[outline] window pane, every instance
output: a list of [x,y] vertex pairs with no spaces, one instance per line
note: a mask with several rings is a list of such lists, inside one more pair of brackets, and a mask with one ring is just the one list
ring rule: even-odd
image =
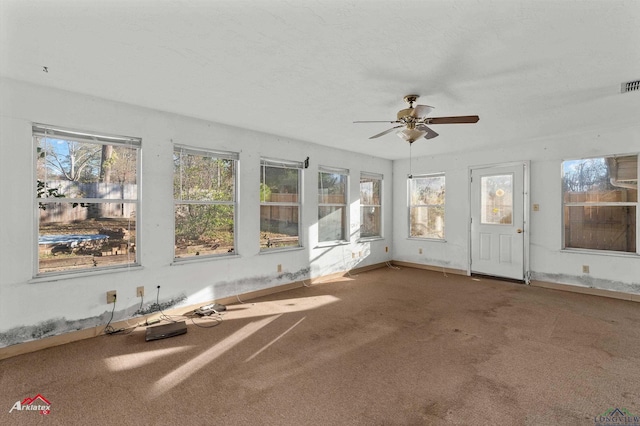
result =
[[415,177],[409,180],[410,194],[410,213],[409,237],[444,239],[444,223],[445,206],[445,175],[433,175],[429,176]]
[[567,161],[563,162],[563,189],[565,202],[637,202],[638,198],[637,181],[637,155],[620,157],[607,157]]
[[260,208],[260,235],[261,233],[260,244],[260,248],[272,248],[295,247],[299,246],[298,206],[276,206],[262,205]]
[[360,181],[360,237],[363,238],[381,236],[381,215],[382,211],[380,207],[381,201],[381,186],[382,180],[377,178],[361,176]]
[[42,204],[39,213],[39,235],[38,242],[39,264],[38,273],[99,268],[118,265],[136,264],[136,203],[105,203],[79,204],[67,202]]
[[565,206],[564,211],[565,235],[565,248],[577,248],[618,251],[635,253],[637,248],[636,243],[636,206]]
[[298,202],[299,169],[283,168],[277,167],[261,166],[261,202]]
[[444,206],[423,206],[419,207],[412,207],[410,210],[410,237],[432,238],[443,239],[444,237]]
[[235,160],[217,158],[201,155],[192,154],[176,151],[174,155],[174,200],[206,201],[234,201],[235,172],[234,168]]
[[410,179],[411,205],[421,205],[444,204],[445,190],[445,176],[431,176],[433,177],[416,178]]
[[628,155],[564,161],[562,165],[563,176],[564,228],[564,247],[637,253],[636,231],[638,192],[637,185],[638,179],[638,155]]
[[481,179],[481,223],[486,224],[512,224],[513,196],[513,175],[510,174],[506,175],[483,176]]
[[344,231],[344,224],[346,221],[346,207],[338,206],[319,206],[318,229],[318,238],[320,242],[328,241],[345,240]]
[[377,179],[367,178],[360,178],[360,199],[361,205],[381,205],[381,180]]
[[137,157],[137,148],[122,146],[104,145],[92,143],[37,137],[37,162],[38,198],[56,197],[73,198],[130,199],[137,199],[136,175]]
[[374,206],[362,206],[360,210],[360,221],[361,225],[360,232],[360,236],[361,238],[381,236],[381,208]]
[[321,204],[346,204],[346,190],[347,176],[340,174],[323,172],[319,172],[318,195],[318,202]]
[[136,263],[136,217],[138,193],[137,172],[139,141],[105,144],[94,141],[94,136],[84,133],[75,140],[67,139],[63,136],[40,135],[49,129],[33,126],[36,153],[36,191],[38,227],[38,274],[70,271],[91,270],[96,268],[131,265]]
[[300,199],[298,194],[301,174],[301,168],[268,165],[263,163],[261,167],[260,186],[260,250],[265,250],[300,246],[299,233],[300,233],[299,214]]
[[175,258],[182,258],[203,255],[230,253],[234,251],[234,205],[229,205],[176,204],[175,209]]

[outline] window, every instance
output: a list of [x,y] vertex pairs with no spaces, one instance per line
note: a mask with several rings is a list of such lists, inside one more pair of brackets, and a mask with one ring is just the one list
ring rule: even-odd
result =
[[361,173],[360,180],[360,238],[364,238],[381,237],[381,221],[382,211],[381,204],[382,182],[383,175],[368,173]]
[[410,199],[409,212],[410,222],[409,236],[413,238],[438,239],[444,239],[445,219],[445,174],[434,174],[430,175],[415,176],[409,179],[409,195]]
[[175,259],[192,258],[196,256],[208,256],[233,254],[235,246],[236,178],[238,155],[233,153],[193,149],[177,145],[174,149],[174,177],[173,181],[174,195],[175,233]]
[[347,210],[347,188],[348,170],[325,167],[320,166],[318,181],[318,242],[338,241],[342,241],[346,240]]
[[638,155],[626,155],[624,156],[612,156],[566,161],[562,162],[563,190],[563,211],[564,233],[563,248],[599,250],[632,253],[637,253],[638,185]]
[[38,230],[36,275],[82,271],[129,266],[137,264],[137,213],[139,205],[139,161],[140,139],[87,133],[37,124],[32,127],[33,137],[36,154],[36,211]]
[[260,195],[260,251],[290,247],[300,247],[300,226],[301,198],[300,193],[303,163],[299,162],[293,162],[277,160],[261,159]]

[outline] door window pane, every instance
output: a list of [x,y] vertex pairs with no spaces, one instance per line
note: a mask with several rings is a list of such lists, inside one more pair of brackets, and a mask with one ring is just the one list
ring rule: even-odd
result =
[[486,224],[512,224],[513,220],[512,216],[513,210],[513,174],[503,175],[485,176],[481,177],[481,223]]

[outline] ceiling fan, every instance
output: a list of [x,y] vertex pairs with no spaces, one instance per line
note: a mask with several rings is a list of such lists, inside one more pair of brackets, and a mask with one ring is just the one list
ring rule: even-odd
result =
[[426,125],[446,124],[476,123],[479,119],[478,115],[464,116],[440,117],[425,117],[435,108],[427,105],[413,105],[420,96],[412,94],[404,97],[405,102],[409,103],[409,108],[402,109],[397,114],[397,120],[393,121],[354,121],[354,123],[385,123],[400,124],[368,138],[373,139],[387,134],[397,129],[404,128],[396,132],[399,137],[407,141],[411,144],[419,138],[432,139],[439,135]]

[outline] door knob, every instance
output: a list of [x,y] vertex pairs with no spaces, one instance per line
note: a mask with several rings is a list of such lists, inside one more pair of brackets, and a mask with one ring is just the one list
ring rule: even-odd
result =
[[523,229],[519,228],[517,229],[517,233],[523,233]]

